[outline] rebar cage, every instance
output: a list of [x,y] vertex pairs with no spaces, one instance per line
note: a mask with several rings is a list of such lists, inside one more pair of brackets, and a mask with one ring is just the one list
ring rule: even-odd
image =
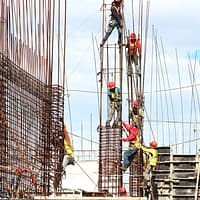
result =
[[52,192],[59,192],[61,189],[61,180],[62,162],[64,150],[63,148],[64,106],[64,102],[63,87],[56,85],[47,85],[38,80],[17,66],[10,60],[0,52],[0,139],[0,189],[1,197],[23,197],[29,194],[47,195]]

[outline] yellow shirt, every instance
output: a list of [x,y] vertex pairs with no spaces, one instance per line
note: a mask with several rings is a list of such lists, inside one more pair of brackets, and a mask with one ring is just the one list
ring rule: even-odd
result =
[[148,157],[149,161],[149,165],[155,167],[157,165],[158,159],[157,150],[152,148],[148,148],[142,145],[141,148]]
[[65,137],[64,140],[64,144],[65,154],[69,155],[73,157],[73,151],[74,153],[73,148],[73,147],[71,143],[71,140],[69,134],[65,125],[64,126],[64,133]]

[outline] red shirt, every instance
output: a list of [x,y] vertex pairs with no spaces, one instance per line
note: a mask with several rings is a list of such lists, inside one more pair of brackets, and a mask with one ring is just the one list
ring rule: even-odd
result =
[[137,40],[133,42],[132,43],[130,39],[129,42],[129,49],[130,55],[134,55],[135,54],[138,52],[139,56],[141,56],[141,46],[139,38],[138,40]]
[[124,121],[123,124],[126,129],[129,133],[129,136],[127,138],[123,138],[121,139],[125,142],[136,141],[139,129],[134,127],[133,128],[131,124],[131,128],[130,125],[125,123]]

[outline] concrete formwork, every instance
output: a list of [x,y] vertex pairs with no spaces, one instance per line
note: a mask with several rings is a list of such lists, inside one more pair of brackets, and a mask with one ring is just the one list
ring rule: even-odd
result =
[[200,198],[199,193],[199,188],[200,186],[198,181],[199,159],[199,155],[191,155],[177,154],[173,155],[171,147],[159,147],[158,150],[159,162],[157,168],[153,172],[153,176],[152,180],[153,186],[153,191],[155,200],[166,200],[170,199],[177,200],[187,200],[198,199]]

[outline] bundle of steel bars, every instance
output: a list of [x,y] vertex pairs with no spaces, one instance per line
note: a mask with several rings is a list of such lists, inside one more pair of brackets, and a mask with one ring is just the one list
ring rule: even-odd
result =
[[[61,6],[61,1],[32,0],[0,0],[0,29],[1,33],[0,42],[0,136],[0,191],[1,197],[25,197],[32,194],[47,195],[53,192],[59,192],[61,189],[61,182],[62,162],[64,150],[63,146],[64,108],[64,95],[66,40],[66,1],[62,1],[65,6]],[[65,19],[61,25],[61,17]],[[64,43],[61,49],[61,41]],[[61,34],[64,36],[62,41]],[[56,58],[52,55],[58,55]]]

